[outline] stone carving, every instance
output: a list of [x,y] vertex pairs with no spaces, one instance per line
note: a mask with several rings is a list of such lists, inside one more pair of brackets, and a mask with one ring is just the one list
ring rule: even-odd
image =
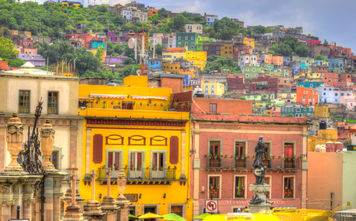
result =
[[54,166],[51,161],[52,153],[53,152],[54,136],[55,132],[51,123],[47,119],[45,123],[42,127],[40,131],[41,139],[41,147],[42,155],[43,153],[45,159],[43,163],[43,166],[45,170],[53,170],[55,169]]
[[126,198],[123,193],[124,192],[126,188],[126,184],[127,182],[126,177],[122,169],[121,169],[117,177],[117,184],[119,192],[118,200],[119,199],[126,200]]
[[7,149],[11,156],[11,161],[9,165],[4,169],[7,171],[22,171],[22,169],[17,160],[19,154],[22,150],[23,134],[23,126],[21,122],[16,113],[14,113],[12,117],[12,118],[9,119],[7,126],[7,133],[6,137],[7,143]]

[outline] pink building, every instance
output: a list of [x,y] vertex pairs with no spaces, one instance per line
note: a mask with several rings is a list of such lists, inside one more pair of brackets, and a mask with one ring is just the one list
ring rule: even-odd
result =
[[[191,194],[194,200],[194,216],[206,212],[205,207],[206,200],[215,199],[218,203],[218,213],[227,213],[246,208],[254,193],[249,190],[249,186],[255,182],[252,166],[255,153],[254,149],[260,136],[262,136],[268,150],[267,158],[264,163],[267,168],[266,177],[266,182],[271,185],[271,191],[267,193],[274,207],[289,207],[306,208],[307,192],[307,118],[292,118],[252,116],[231,114],[227,111],[220,110],[221,114],[205,114],[195,112],[193,103],[192,114],[192,130],[193,134],[192,145],[192,173],[191,177],[192,183]],[[214,101],[218,106],[218,102]]]

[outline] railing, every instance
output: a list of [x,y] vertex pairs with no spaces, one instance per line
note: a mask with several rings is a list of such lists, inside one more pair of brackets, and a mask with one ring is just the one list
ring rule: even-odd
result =
[[[241,169],[252,170],[253,168],[253,164],[254,158],[248,157],[242,158],[228,157],[223,156],[214,158],[205,157],[205,159],[202,163],[201,167],[205,169],[212,170],[222,169],[225,170],[243,170]],[[263,160],[263,164],[267,170],[297,170],[302,169],[302,159],[294,157],[295,158],[272,157],[271,158]]]
[[[126,168],[122,168],[123,171],[128,180],[163,180],[172,181],[179,180],[181,179],[176,178],[176,168],[164,168],[160,169],[156,168],[144,168],[140,169],[134,168],[130,168],[124,167]],[[98,179],[101,180],[106,180],[107,178],[107,172],[108,168],[104,166],[98,169]],[[120,170],[121,169],[116,169],[118,170],[111,170],[111,174],[112,180],[116,180],[116,178]]]
[[48,114],[58,114],[58,108],[56,107],[48,107],[48,111],[47,109]]
[[30,113],[30,107],[28,106],[19,106],[19,113]]

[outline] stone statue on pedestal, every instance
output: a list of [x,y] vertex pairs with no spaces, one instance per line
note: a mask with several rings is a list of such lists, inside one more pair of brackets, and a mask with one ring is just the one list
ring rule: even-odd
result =
[[263,138],[261,135],[255,148],[256,156],[253,162],[254,174],[256,178],[256,182],[254,184],[250,185],[250,191],[256,192],[255,193],[253,197],[249,203],[250,205],[250,209],[252,213],[258,212],[262,210],[266,210],[269,209],[272,204],[272,203],[268,201],[266,194],[267,191],[270,191],[270,187],[265,181],[265,168],[263,162],[263,158],[264,156],[266,160],[267,158],[267,150],[264,143],[263,142]]

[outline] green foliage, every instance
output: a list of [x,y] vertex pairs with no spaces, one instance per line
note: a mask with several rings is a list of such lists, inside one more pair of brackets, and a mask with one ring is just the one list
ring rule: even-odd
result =
[[227,40],[231,40],[233,36],[237,34],[237,33],[241,33],[244,32],[244,28],[239,27],[238,24],[237,24],[230,19],[226,17],[223,18],[215,21],[214,24],[213,29],[208,30],[209,32],[209,37],[213,37],[218,39]]
[[299,39],[292,37],[286,37],[283,41],[282,43],[272,45],[271,49],[276,53],[274,54],[285,56],[292,56],[296,55],[302,57],[307,57],[309,53],[309,50],[307,46],[303,43],[297,40]]
[[164,8],[162,8],[158,10],[159,19],[160,18],[167,18],[168,16],[168,11]]
[[14,46],[13,42],[9,39],[4,37],[0,37],[0,58],[5,59],[15,59],[17,56],[19,51],[13,50]]
[[234,59],[227,57],[220,57],[213,55],[207,57],[207,64],[205,69],[206,71],[223,70],[229,70],[234,73],[238,72],[239,70],[238,63]]
[[11,67],[20,67],[25,63],[22,59],[18,58],[14,58],[16,59],[5,59],[3,60],[8,61],[8,66]]
[[328,61],[328,59],[323,56],[319,54],[315,56],[315,60],[319,60]]
[[109,41],[107,44],[107,55],[110,56],[117,56],[124,55],[125,52],[128,47],[128,44],[126,43],[114,43]]
[[45,3],[42,5],[37,4],[39,3],[29,1],[24,3],[10,2],[4,0],[0,0],[0,24],[10,29],[15,29],[25,31],[30,31],[32,35],[49,36],[54,39],[63,38],[66,33],[77,32],[77,26],[83,23],[85,27],[84,31],[102,32],[106,30],[120,30],[126,19],[116,15],[112,12],[108,12],[107,7],[103,5],[95,7],[93,10],[88,8],[61,7],[59,3],[53,4]]
[[79,76],[80,76],[88,71],[94,71],[92,72],[98,71],[100,66],[101,66],[100,59],[99,59],[92,54],[92,53],[88,51],[84,48],[80,48],[75,50],[75,54],[76,60],[75,59],[76,66]]
[[156,56],[162,56],[163,46],[161,44],[157,44],[156,46],[155,53],[156,51]]
[[103,55],[105,51],[105,48],[101,46],[97,49],[96,55],[95,53],[95,57],[99,59],[100,61],[103,57]]

